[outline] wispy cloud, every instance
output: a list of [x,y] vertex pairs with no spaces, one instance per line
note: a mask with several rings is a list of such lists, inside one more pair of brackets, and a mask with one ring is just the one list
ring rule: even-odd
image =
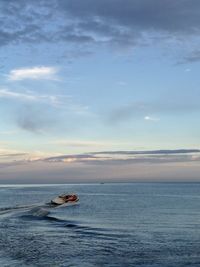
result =
[[0,163],[10,162],[11,163],[17,161],[25,161],[28,154],[29,153],[22,152],[24,151],[19,151],[15,149],[5,148],[7,147],[3,148],[4,147],[0,148]]
[[160,150],[137,150],[129,151],[110,151],[96,152],[96,154],[107,154],[130,155],[156,155],[160,154],[158,155],[181,154],[199,153],[200,153],[200,149],[176,149],[172,150],[168,149],[164,149]]
[[105,142],[89,141],[83,141],[75,140],[71,141],[67,140],[55,140],[57,141],[52,141],[51,143],[56,145],[60,145],[68,147],[81,147],[85,148],[90,147],[88,148],[95,147],[101,147],[106,146]]
[[15,69],[11,70],[9,74],[8,75],[8,79],[12,81],[18,81],[27,79],[40,80],[44,79],[47,80],[58,80],[58,78],[56,75],[58,71],[58,69],[54,67],[39,66],[35,66],[37,67],[23,68]]
[[34,95],[30,94],[22,93],[15,92],[8,89],[0,89],[0,98],[5,98],[18,99],[24,101],[24,100],[27,101],[36,101],[39,99]]
[[108,119],[109,124],[115,124],[121,122],[122,122],[136,116],[140,116],[144,114],[148,111],[148,106],[147,108],[146,103],[130,103],[132,104],[127,104],[123,106],[117,107],[112,110],[108,116],[107,121]]
[[0,98],[14,99],[17,100],[27,102],[37,102],[46,103],[56,107],[60,106],[62,103],[61,98],[62,100],[64,99],[71,98],[71,96],[65,95],[55,95],[41,94],[37,94],[34,92],[29,91],[27,92],[19,92],[8,89],[3,88],[1,89],[0,90]]
[[87,106],[76,103],[76,100],[72,97],[74,96],[63,94],[54,94],[56,95],[48,94],[40,94],[32,91],[28,91],[18,92],[18,91],[6,88],[0,88],[0,98],[4,98],[12,100],[16,100],[20,102],[29,103],[27,102],[34,103],[38,103],[50,105],[56,108],[62,108],[69,111],[69,112],[80,115],[89,114],[89,107]]
[[161,120],[158,118],[149,116],[146,116],[145,115],[144,120],[149,121],[154,121],[155,122]]
[[[34,133],[43,133],[50,130],[55,128],[55,125],[58,125],[59,115],[64,108],[65,108],[64,103],[71,103],[71,97],[66,95],[61,95],[41,94],[31,91],[20,91],[2,88],[0,88],[0,99],[3,98],[9,100],[14,106],[14,112],[12,115],[14,121],[18,128]],[[58,111],[55,117],[54,113],[55,109]],[[69,104],[67,107],[71,105]]]
[[190,63],[195,63],[200,61],[200,50],[198,49],[194,49],[191,53],[187,54],[179,63],[181,64]]
[[[72,95],[58,94],[42,94],[32,91],[28,91],[16,90],[5,88],[0,88],[0,99],[3,98],[8,100],[13,103],[15,108],[13,116],[15,122],[20,129],[26,130],[30,132],[39,133],[43,133],[50,129],[55,130],[58,128],[54,126],[58,125],[65,127],[63,123],[63,113],[67,118],[74,117],[87,117],[92,115],[89,110],[89,107],[78,103],[76,99]],[[55,109],[58,111],[55,113]],[[61,119],[62,120],[62,126],[61,124]]]
[[38,107],[38,108],[30,106],[25,106],[20,109],[19,109],[15,115],[15,122],[17,126],[18,127],[23,130],[33,133],[38,134],[42,134],[49,131],[54,128],[57,123],[56,119],[50,115],[52,114],[47,110],[42,109],[44,108]]
[[[178,96],[174,92],[173,98],[169,99],[165,98],[156,99],[153,101],[145,102],[145,101],[129,103],[112,109],[108,115],[107,114],[106,121],[111,125],[123,122],[130,120],[134,118],[141,119],[148,121],[159,121],[159,116],[162,114],[179,114],[196,112],[200,110],[199,102],[197,101],[198,97],[198,93],[194,91],[193,94],[184,94]],[[147,114],[153,114],[151,115],[145,115]]]
[[200,161],[200,149],[178,149],[176,150],[162,150],[140,151],[107,151],[87,153],[83,154],[65,155],[56,156],[40,159],[41,161],[50,162],[77,163],[100,164],[122,164],[145,163],[157,163],[180,162],[189,162]]
[[30,153],[18,150],[7,148],[0,148],[0,168],[4,168],[21,165],[27,165],[31,162],[36,161],[40,159],[48,156],[48,154],[43,152],[38,151],[34,151]]

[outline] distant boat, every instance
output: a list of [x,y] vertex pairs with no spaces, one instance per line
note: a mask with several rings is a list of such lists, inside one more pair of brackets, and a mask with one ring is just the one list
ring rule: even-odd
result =
[[62,194],[51,200],[51,204],[56,206],[60,206],[68,203],[75,203],[79,201],[79,199],[77,195],[75,194]]

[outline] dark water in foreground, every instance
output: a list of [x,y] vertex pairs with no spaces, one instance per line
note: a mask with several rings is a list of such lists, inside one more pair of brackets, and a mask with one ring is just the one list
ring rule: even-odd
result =
[[[113,267],[118,266],[151,267],[155,266],[164,267],[200,266],[200,184],[184,184],[134,183],[132,184],[62,185],[42,186],[0,186],[0,266],[22,267],[27,266],[42,266],[55,267],[80,266],[84,267],[97,266],[106,266]],[[72,206],[48,211],[40,206],[62,192],[77,192],[80,198],[80,204]]]

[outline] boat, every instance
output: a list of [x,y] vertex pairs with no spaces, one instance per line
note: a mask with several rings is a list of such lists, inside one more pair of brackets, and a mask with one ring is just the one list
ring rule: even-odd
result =
[[76,194],[72,193],[73,194],[62,194],[51,200],[51,204],[55,206],[60,206],[66,204],[70,204],[78,202],[79,200],[78,196]]

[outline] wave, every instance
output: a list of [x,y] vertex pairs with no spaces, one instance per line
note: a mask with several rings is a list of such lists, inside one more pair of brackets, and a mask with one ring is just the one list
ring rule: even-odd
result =
[[10,207],[6,207],[0,208],[0,215],[6,214],[14,216],[14,220],[16,218],[25,222],[26,220],[26,224],[31,226],[33,221],[37,221],[39,222],[45,221],[51,224],[49,226],[56,228],[61,228],[66,229],[71,229],[71,234],[75,234],[87,238],[100,238],[103,240],[112,240],[121,236],[121,233],[115,234],[107,228],[95,227],[85,224],[85,222],[81,220],[76,220],[64,219],[56,217],[51,215],[51,211],[55,209],[55,207],[53,207],[49,204],[33,204],[31,205],[16,206]]
[[[24,205],[20,205],[8,207],[1,207],[0,210],[0,215],[2,215],[6,213],[11,213],[16,211],[20,211],[27,210],[31,212],[36,216],[42,216],[47,213],[47,208],[48,210],[52,209],[57,208],[55,209],[62,208],[61,206],[56,207],[51,205],[50,203],[34,203],[36,204]],[[62,205],[64,207],[75,205],[77,205],[77,203],[68,203],[70,204]]]
[[36,206],[36,204],[32,205],[34,204],[30,205],[22,205],[24,206],[20,205],[21,206],[4,207],[0,208],[0,215],[3,215],[7,213],[12,213],[18,211],[28,210]]

